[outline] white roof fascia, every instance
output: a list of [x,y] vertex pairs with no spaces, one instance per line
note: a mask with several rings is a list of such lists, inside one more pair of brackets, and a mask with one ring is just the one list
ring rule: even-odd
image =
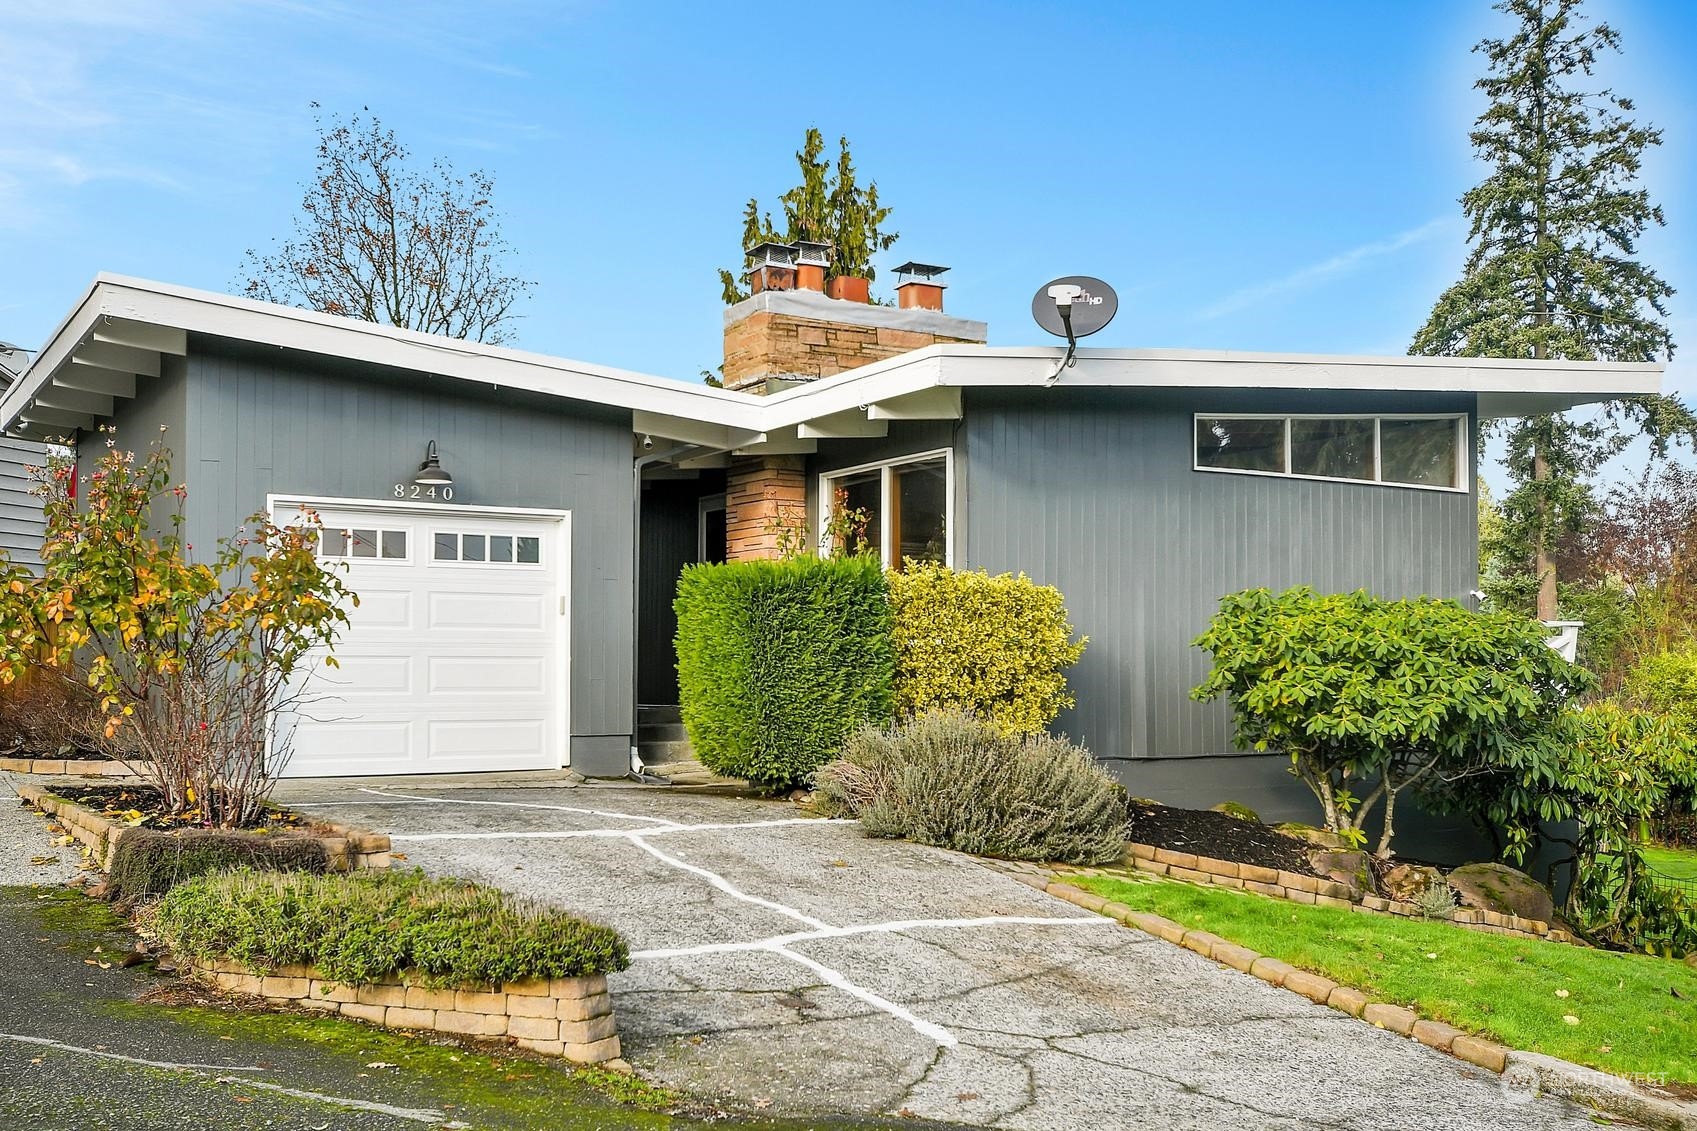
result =
[[117,318],[204,334],[619,407],[703,420],[758,433],[761,405],[745,395],[644,374],[438,336],[240,298],[104,274],[97,279],[25,373],[0,400],[0,423],[9,428],[30,399],[92,334],[102,318]]
[[[101,274],[24,373],[0,398],[0,426],[10,430],[36,394],[96,332],[102,319],[115,318],[628,409],[646,416],[675,418],[683,426],[661,430],[666,421],[650,419],[654,433],[693,432],[693,422],[725,429],[727,444],[749,443],[757,433],[774,433],[939,386],[1049,387],[1065,352],[1061,347],[994,347],[956,344],[931,346],[761,397],[653,376],[120,276]],[[1523,359],[1340,356],[1180,350],[1080,349],[1077,365],[1062,372],[1055,387],[1449,392],[1477,394],[1481,415],[1522,415],[1660,391],[1663,366],[1655,363],[1575,362]]]
[[[1245,353],[1218,351],[1089,349],[1078,351],[1078,364],[1062,372],[1055,387],[1449,392],[1478,394],[1485,414],[1513,414],[1521,401],[1529,411],[1540,412],[1629,396],[1659,393],[1664,366],[1659,363],[1582,362],[1525,359],[1343,356]],[[768,396],[767,428],[792,425],[938,385],[980,387],[1048,387],[1065,354],[1060,347],[1011,348],[939,344]]]

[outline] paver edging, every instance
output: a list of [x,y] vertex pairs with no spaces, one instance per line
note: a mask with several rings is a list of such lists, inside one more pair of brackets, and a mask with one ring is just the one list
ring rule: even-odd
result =
[[[1179,853],[1129,841],[1124,862],[1135,870],[1196,884],[1243,888],[1275,898],[1306,904],[1338,907],[1349,906],[1364,912],[1412,918],[1423,914],[1418,906],[1356,891],[1348,885],[1324,879],[1186,853]],[[1545,922],[1467,908],[1457,908],[1446,918],[1451,924],[1487,933],[1505,934],[1565,943],[1574,942],[1572,935]]]
[[114,759],[80,759],[29,757],[0,757],[0,771],[4,771],[30,775],[100,777],[126,779],[145,777],[153,765],[149,762]]
[[[1345,986],[1203,931],[1189,929],[1163,916],[1132,910],[1119,903],[1106,903],[1099,911],[1124,925],[1183,947],[1228,967],[1245,972],[1271,985],[1286,989],[1378,1027],[1419,1042],[1479,1068],[1502,1075],[1509,1066],[1537,1065],[1535,1088],[1658,1127],[1697,1131],[1697,1106],[1647,1093],[1628,1081],[1553,1057],[1522,1052],[1435,1020],[1422,1017],[1405,1006],[1373,1000],[1365,991]],[[1046,893],[1081,907],[1097,896],[1058,879],[1047,884]],[[1216,958],[1215,948],[1230,951]]]
[[[18,796],[39,810],[56,818],[70,835],[87,848],[100,869],[107,869],[119,843],[131,827],[106,817],[90,808],[56,794],[43,786],[25,783],[17,787]],[[383,870],[390,866],[390,837],[386,834],[328,821],[314,820],[311,830],[298,834],[316,839],[323,845],[332,871]]]
[[604,974],[567,978],[540,978],[498,986],[428,987],[404,974],[375,982],[350,984],[327,979],[311,965],[295,965],[262,971],[225,957],[204,968],[184,963],[182,973],[229,992],[338,1015],[386,1028],[438,1032],[457,1036],[504,1040],[522,1049],[583,1064],[622,1063],[620,1040]]

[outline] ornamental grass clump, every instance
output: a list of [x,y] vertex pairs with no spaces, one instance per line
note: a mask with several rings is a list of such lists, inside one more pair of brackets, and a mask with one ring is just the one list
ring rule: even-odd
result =
[[828,814],[858,817],[867,833],[1005,859],[1101,864],[1122,859],[1127,811],[1126,793],[1084,748],[1052,735],[1010,735],[994,724],[958,712],[928,714],[888,730],[866,728],[849,739],[841,758],[824,766],[815,777],[816,803]]
[[495,889],[451,879],[428,878],[421,871],[316,875],[259,872],[244,869],[196,878],[174,887],[151,912],[152,929],[178,954],[199,966],[227,957],[262,972],[297,963],[313,965],[325,979],[351,984],[366,983],[403,974],[427,985],[452,986],[499,983],[546,977],[574,977],[624,970],[629,964],[628,946],[617,932],[560,910]]

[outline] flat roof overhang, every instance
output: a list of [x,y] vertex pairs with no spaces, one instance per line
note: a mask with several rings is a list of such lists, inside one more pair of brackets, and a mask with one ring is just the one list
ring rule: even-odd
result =
[[23,375],[0,397],[0,427],[8,434],[41,441],[61,437],[111,416],[115,399],[135,396],[137,382],[158,378],[163,356],[186,354],[189,333],[199,333],[631,410],[634,435],[664,439],[689,450],[676,458],[685,465],[741,454],[794,454],[815,451],[820,439],[885,436],[892,420],[959,419],[964,388],[1104,389],[1315,390],[1473,394],[1482,418],[1527,416],[1661,391],[1662,364],[1469,358],[1338,356],[1182,350],[1080,349],[1074,366],[1061,371],[1062,347],[932,346],[762,396],[454,339],[120,276],[100,275]]

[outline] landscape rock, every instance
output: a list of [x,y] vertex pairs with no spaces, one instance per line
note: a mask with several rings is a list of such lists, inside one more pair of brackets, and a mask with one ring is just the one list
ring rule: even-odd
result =
[[1348,850],[1348,843],[1339,835],[1317,827],[1296,822],[1286,822],[1273,827],[1279,832],[1296,839],[1303,840],[1316,847],[1333,850]]
[[1448,873],[1447,882],[1459,895],[1462,906],[1549,923],[1555,920],[1554,900],[1548,889],[1530,876],[1500,863],[1475,863],[1458,868]]
[[1419,864],[1406,863],[1396,865],[1386,872],[1381,879],[1381,889],[1387,897],[1400,902],[1411,902],[1435,883],[1444,883],[1444,875],[1438,868]]
[[1316,875],[1347,886],[1358,896],[1372,890],[1371,877],[1367,853],[1363,851],[1316,849],[1308,855],[1311,866]]
[[1253,810],[1246,806],[1236,802],[1228,801],[1211,807],[1211,811],[1222,813],[1240,820],[1256,823],[1262,823],[1259,815]]

